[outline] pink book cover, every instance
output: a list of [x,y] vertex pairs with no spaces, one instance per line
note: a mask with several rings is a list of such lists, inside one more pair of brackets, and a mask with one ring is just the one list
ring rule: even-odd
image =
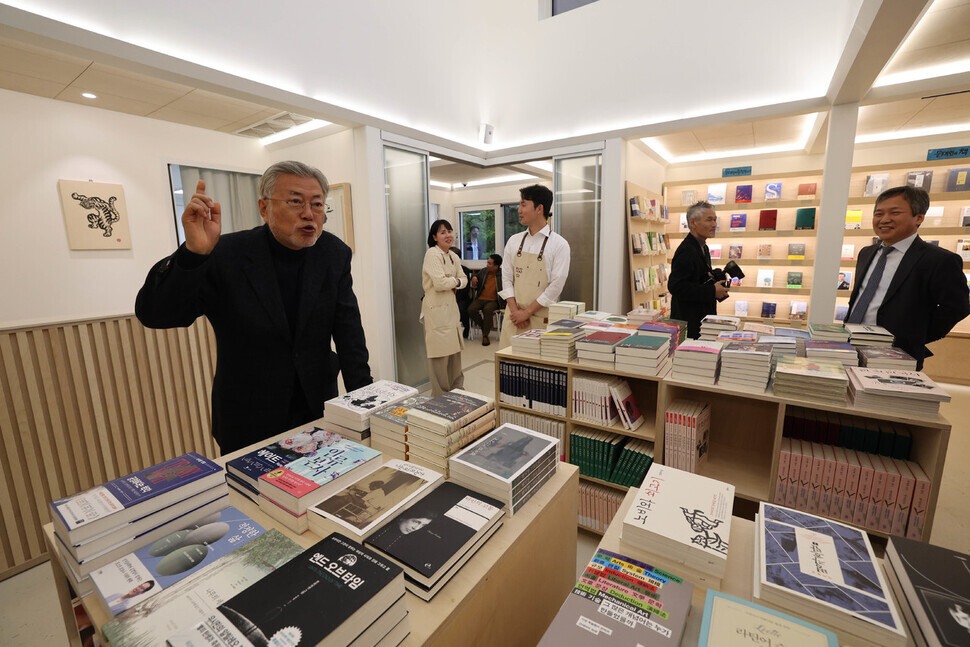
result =
[[904,461],[893,458],[893,462],[900,474],[900,484],[893,515],[893,521],[890,533],[895,535],[905,536],[906,531],[906,527],[913,498],[915,479],[911,471]]
[[796,508],[804,511],[808,510],[811,487],[811,474],[813,466],[813,457],[811,445],[808,441],[801,441],[802,453],[802,458],[799,476],[798,498]]
[[858,498],[858,486],[861,473],[861,465],[859,461],[857,453],[853,450],[845,449],[844,452],[847,463],[847,469],[845,491],[840,519],[848,523],[852,522],[856,505]]
[[853,523],[858,526],[865,527],[865,525],[872,496],[872,490],[874,478],[874,469],[870,458],[867,453],[857,451],[856,454],[859,460],[861,469],[857,497],[856,508],[853,515]]
[[932,484],[930,480],[917,462],[907,460],[907,465],[915,478],[914,491],[909,520],[907,524],[906,538],[921,540],[923,533]]
[[844,449],[840,447],[833,447],[833,449],[836,465],[835,477],[833,487],[833,501],[830,507],[829,516],[840,520],[844,503],[846,483],[849,465]]
[[819,508],[819,514],[826,516],[833,516],[831,511],[833,507],[834,487],[836,468],[836,461],[833,447],[829,445],[822,445],[823,455],[824,460],[822,478],[822,495]]
[[885,507],[880,511],[879,530],[888,534],[891,532],[895,510],[900,488],[901,478],[900,472],[890,457],[879,456],[887,475],[886,490],[884,495]]
[[787,480],[790,451],[790,438],[781,438],[777,477],[773,501],[775,504],[784,505],[785,495],[787,487]]
[[812,457],[813,457],[812,464],[808,506],[807,511],[813,514],[818,514],[822,492],[822,475],[824,471],[824,457],[821,444],[812,441],[811,445]]
[[791,438],[789,446],[790,452],[789,465],[785,496],[785,506],[795,508],[796,496],[798,485],[798,477],[800,472],[801,458],[801,441],[797,439]]
[[870,454],[869,458],[872,463],[874,472],[873,480],[873,484],[870,496],[870,504],[865,523],[866,527],[878,531],[881,512],[885,507],[886,503],[886,490],[888,478],[888,474],[885,469],[879,456],[875,454]]

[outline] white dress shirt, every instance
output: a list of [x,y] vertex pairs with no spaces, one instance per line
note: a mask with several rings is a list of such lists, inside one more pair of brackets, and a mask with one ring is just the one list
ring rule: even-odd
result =
[[[551,225],[547,224],[534,235],[531,235],[528,230],[513,235],[505,245],[502,268],[502,289],[498,295],[507,300],[515,296],[513,282],[514,264],[520,243],[525,236],[522,253],[538,254],[546,238],[548,239],[543,255],[548,285],[537,300],[541,306],[546,307],[558,301],[569,271],[570,259],[570,248],[568,242],[560,235],[552,231]],[[519,307],[527,307],[529,304],[519,304]]]
[[[918,232],[892,245],[894,251],[888,253],[884,270],[880,283],[875,292],[867,310],[861,323],[868,325],[876,325],[878,311],[884,300],[896,272],[903,258],[918,234]],[[858,294],[861,296],[875,267],[879,260],[879,256],[882,252],[882,245],[876,251],[869,265],[863,282],[860,286]]]

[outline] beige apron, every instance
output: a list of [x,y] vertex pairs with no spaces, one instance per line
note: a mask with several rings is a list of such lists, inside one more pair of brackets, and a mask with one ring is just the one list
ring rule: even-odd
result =
[[[518,250],[513,262],[513,279],[514,297],[519,308],[524,308],[529,306],[541,295],[548,285],[548,280],[545,267],[544,250],[550,237],[546,237],[538,254],[526,253],[522,252],[526,236],[523,236]],[[530,319],[528,328],[518,328],[512,321],[508,311],[504,315],[499,345],[499,349],[511,345],[511,337],[528,329],[544,329],[548,322],[548,308],[542,307]]]
[[449,356],[462,351],[464,346],[459,311],[455,295],[451,290],[437,290],[433,289],[428,269],[429,264],[444,264],[443,274],[461,280],[464,276],[459,260],[454,253],[442,254],[435,248],[431,248],[425,257],[422,278],[424,293],[421,310],[423,319],[427,357],[432,358]]

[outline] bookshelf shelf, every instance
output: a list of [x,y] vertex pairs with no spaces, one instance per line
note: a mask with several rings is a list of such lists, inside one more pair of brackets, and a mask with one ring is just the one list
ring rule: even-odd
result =
[[578,418],[574,418],[570,421],[576,426],[580,426],[592,429],[605,431],[633,438],[654,442],[656,437],[656,430],[650,420],[645,420],[643,424],[636,430],[632,430],[625,429],[619,421],[607,426],[601,425]]
[[780,287],[766,288],[743,286],[731,287],[732,292],[748,294],[774,294],[797,295],[802,295],[807,296],[811,294],[811,288],[796,288]]
[[501,408],[524,413],[531,414],[548,419],[565,422],[567,419],[566,417],[537,410],[526,407],[518,406],[507,403],[501,403]]
[[594,534],[601,536],[604,534],[604,531],[593,528],[581,523],[578,523],[577,526],[581,529]]
[[[739,238],[772,238],[783,237],[796,238],[815,237],[814,229],[797,230],[793,229],[791,230],[751,230],[739,231],[721,230],[717,232],[714,238],[708,239],[712,242],[718,242],[719,240]],[[685,238],[687,232],[670,232],[669,237],[673,240],[681,240]]]
[[[615,489],[619,491],[626,492],[629,488],[629,486],[620,485],[620,484],[597,478],[580,474],[580,479]],[[581,527],[585,527],[580,524]]]

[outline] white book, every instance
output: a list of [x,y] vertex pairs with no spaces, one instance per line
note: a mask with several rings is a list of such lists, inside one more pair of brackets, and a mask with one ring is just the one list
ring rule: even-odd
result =
[[325,402],[324,411],[325,417],[334,417],[334,421],[356,430],[361,431],[369,428],[369,418],[372,412],[386,405],[398,402],[418,393],[415,388],[387,380],[380,380],[373,383],[332,399]]

